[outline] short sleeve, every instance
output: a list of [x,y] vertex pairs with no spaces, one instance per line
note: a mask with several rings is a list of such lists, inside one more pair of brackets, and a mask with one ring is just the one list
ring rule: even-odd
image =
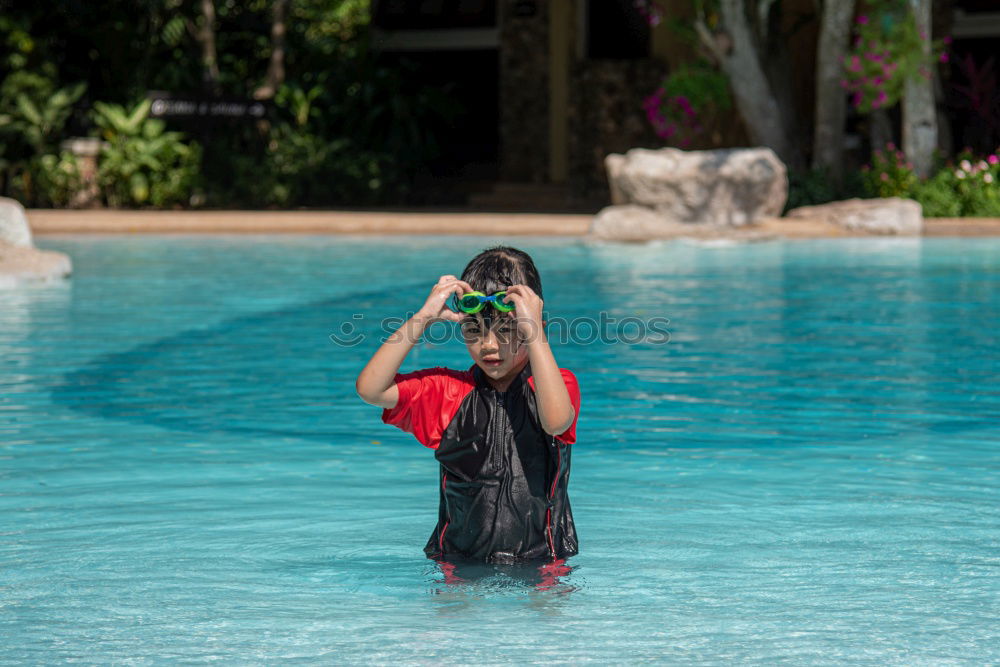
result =
[[443,432],[457,411],[460,404],[472,386],[464,377],[462,372],[440,367],[436,367],[403,374],[397,373],[394,378],[399,397],[396,406],[382,410],[382,421],[414,435],[419,442],[425,446],[434,449],[438,447]]
[[574,374],[569,369],[560,369],[565,384],[574,410],[574,419],[570,426],[562,433],[556,436],[558,439],[567,444],[574,444],[576,440],[576,428],[580,410],[581,401],[580,392],[577,380]]

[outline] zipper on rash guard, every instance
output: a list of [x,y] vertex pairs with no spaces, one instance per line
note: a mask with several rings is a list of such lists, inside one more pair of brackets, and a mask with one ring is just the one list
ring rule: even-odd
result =
[[494,471],[498,470],[502,464],[502,447],[501,443],[504,433],[503,426],[504,422],[502,421],[506,414],[504,406],[504,394],[501,392],[496,392],[496,400],[494,414],[489,427],[492,431],[491,448],[490,454],[491,466]]
[[[439,537],[439,548],[442,554],[444,552],[443,541],[444,541],[445,533],[450,523],[450,517],[445,523],[441,530]],[[442,490],[443,492],[446,488],[447,473],[445,471],[442,477]]]
[[557,465],[555,475],[549,493],[549,506],[546,512],[546,529],[549,547],[552,559],[556,557],[554,542],[552,531],[551,514],[553,501],[561,467],[561,449],[558,442],[554,436],[552,436],[552,443],[555,447],[557,452]]

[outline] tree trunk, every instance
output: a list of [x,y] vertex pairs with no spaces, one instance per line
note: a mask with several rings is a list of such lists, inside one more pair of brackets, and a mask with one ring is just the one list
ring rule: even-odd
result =
[[785,17],[777,0],[769,0],[758,5],[759,20],[766,28],[766,32],[760,36],[761,57],[766,77],[779,109],[782,124],[786,138],[794,149],[798,163],[793,165],[796,169],[805,168],[805,148],[808,140],[803,137],[803,130],[797,109],[796,98],[797,91],[801,84],[795,80],[792,64],[795,59],[790,50],[790,34],[784,32],[783,25]]
[[219,74],[215,36],[215,28],[216,14],[213,0],[201,0],[202,21],[196,33],[196,38],[202,49],[203,81],[206,88],[213,94],[219,94]]
[[854,12],[855,0],[825,0],[822,7],[816,69],[815,123],[814,130],[812,164],[813,168],[825,170],[837,186],[843,181],[843,134],[846,117],[846,97],[840,83],[844,76],[842,61],[848,50],[852,17]]
[[271,54],[268,68],[264,83],[254,92],[254,98],[259,100],[272,99],[285,78],[284,62],[285,52],[286,17],[288,0],[275,0],[272,9],[271,48]]
[[696,25],[703,42],[711,49],[728,79],[738,108],[754,143],[770,147],[785,163],[794,168],[802,164],[801,155],[790,140],[786,126],[782,121],[781,109],[770,87],[761,62],[755,38],[745,12],[743,0],[721,0],[720,7],[723,26],[732,45],[724,45],[708,33],[703,24]]
[[892,122],[887,112],[883,109],[876,109],[868,115],[870,148],[872,151],[879,150],[884,150],[887,144],[893,141],[893,127]]
[[[929,70],[919,72],[907,79],[905,83],[902,107],[902,140],[904,152],[920,177],[927,177],[931,172],[933,152],[937,145],[937,124],[932,74]],[[916,19],[917,26],[927,38],[923,42],[925,55],[929,60],[930,50],[931,0],[909,0],[909,5]]]

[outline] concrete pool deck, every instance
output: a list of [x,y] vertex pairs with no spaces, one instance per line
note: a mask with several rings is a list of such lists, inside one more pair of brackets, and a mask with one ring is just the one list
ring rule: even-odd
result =
[[[419,234],[451,234],[501,236],[586,236],[593,216],[589,214],[550,213],[499,213],[458,210],[434,211],[321,211],[313,210],[271,211],[182,211],[29,209],[26,214],[33,233],[39,236],[61,234],[155,234],[169,233],[190,234],[208,233],[257,234],[287,233],[292,234],[346,234],[377,235]],[[798,239],[873,236],[848,230],[820,220],[777,218],[768,218],[748,227],[724,231],[694,228],[684,237],[723,238],[758,240],[776,238]],[[927,218],[925,222],[924,237],[954,236],[969,237],[1000,236],[1000,218]]]

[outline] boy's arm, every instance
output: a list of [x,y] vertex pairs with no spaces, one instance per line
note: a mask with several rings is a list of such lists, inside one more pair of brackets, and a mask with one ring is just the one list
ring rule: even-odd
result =
[[460,315],[448,309],[445,303],[452,293],[462,294],[473,291],[468,284],[451,275],[441,276],[422,308],[394,332],[379,348],[359,374],[356,383],[356,390],[360,398],[369,404],[390,409],[396,406],[399,396],[394,378],[406,356],[422,335],[427,326],[439,320],[459,321]]
[[564,380],[545,337],[542,331],[540,340],[529,343],[529,361],[535,384],[535,391],[540,420],[544,430],[551,435],[561,434],[573,424],[575,417],[575,412]]
[[375,353],[358,376],[356,383],[356,390],[360,398],[369,404],[390,409],[396,406],[398,399],[398,389],[393,380],[406,356],[422,335],[427,325],[426,318],[414,315],[396,330]]
[[529,362],[534,380],[537,405],[541,424],[546,433],[553,435],[561,434],[574,423],[575,413],[566,385],[547,340],[542,323],[542,301],[532,289],[525,285],[508,286],[506,301],[514,301],[518,329],[528,349]]

